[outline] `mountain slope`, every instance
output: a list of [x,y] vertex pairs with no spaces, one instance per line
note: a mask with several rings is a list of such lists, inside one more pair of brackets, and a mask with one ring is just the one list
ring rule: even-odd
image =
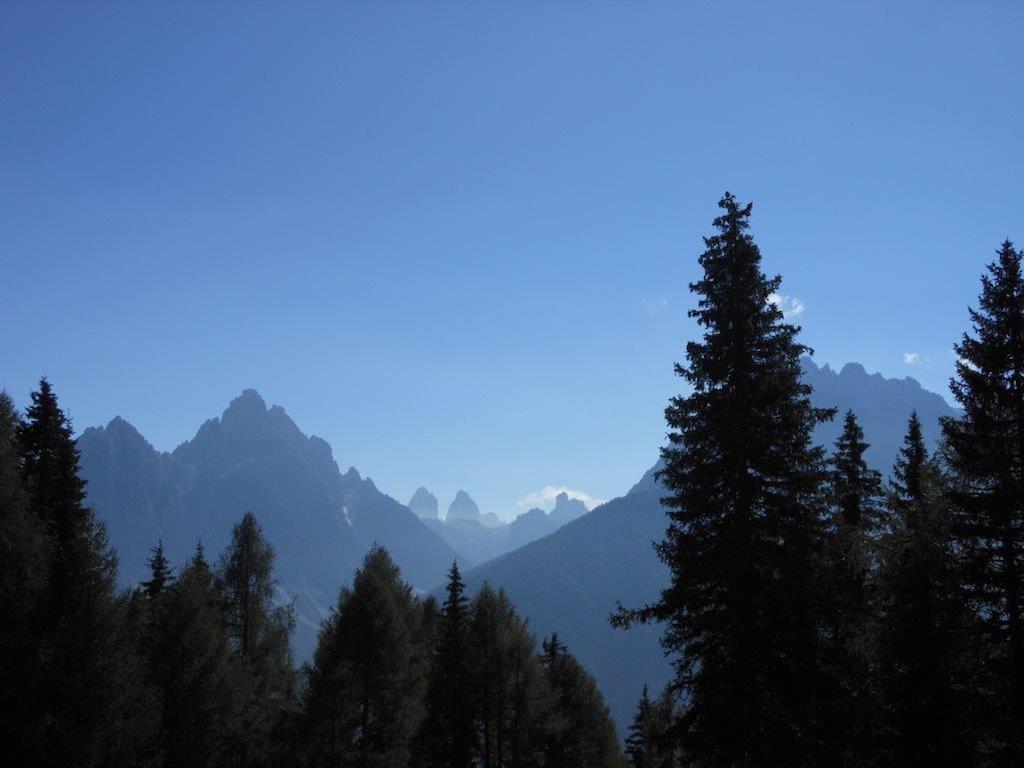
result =
[[[667,524],[660,502],[661,490],[653,478],[654,467],[625,496],[607,503],[549,535],[465,574],[470,593],[486,582],[506,589],[536,633],[543,636],[557,630],[585,666],[595,674],[621,730],[629,722],[635,702],[645,681],[655,691],[669,679],[670,669],[659,646],[659,627],[644,627],[614,632],[607,623],[618,602],[633,608],[654,599],[667,583],[668,573],[655,556],[651,544],[662,537]],[[805,360],[805,380],[816,387],[811,400],[819,407],[853,408],[863,418],[867,440],[874,446],[867,456],[879,470],[887,471],[895,458],[911,409],[918,409],[927,437],[933,445],[939,434],[938,417],[955,413],[940,396],[922,389],[916,381],[869,376],[860,365],[847,365],[838,373]],[[815,437],[830,446],[838,427],[824,424]]]
[[425,589],[439,582],[457,553],[419,520],[409,509],[379,491],[369,479],[362,479],[354,469],[342,475],[325,440],[304,435],[280,407],[268,408],[255,390],[246,390],[228,406],[221,418],[204,422],[194,438],[168,454],[157,453],[132,426],[120,418],[104,427],[87,429],[79,439],[83,475],[88,482],[89,502],[106,525],[120,556],[122,578],[130,584],[145,578],[149,549],[162,537],[170,560],[181,565],[201,540],[209,555],[215,558],[229,541],[231,528],[246,510],[255,513],[277,553],[276,570],[285,597],[296,601],[299,617],[295,646],[300,658],[310,654],[321,619],[374,541],[386,545],[412,585]]

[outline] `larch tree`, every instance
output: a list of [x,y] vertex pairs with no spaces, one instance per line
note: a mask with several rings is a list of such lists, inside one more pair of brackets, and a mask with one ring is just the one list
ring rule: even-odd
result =
[[608,709],[594,679],[582,666],[559,639],[556,633],[542,643],[541,661],[552,693],[552,708],[543,764],[548,768],[618,768],[622,763],[617,735]]
[[214,768],[231,762],[230,745],[241,740],[241,703],[237,695],[243,680],[240,661],[232,655],[232,645],[213,573],[200,545],[172,584],[160,593],[159,604],[150,631],[150,665],[161,695],[162,727],[166,768]]
[[388,768],[404,768],[410,763],[411,743],[422,721],[422,701],[426,680],[426,659],[421,648],[422,610],[409,585],[402,581],[399,570],[383,547],[375,546],[367,553],[350,586],[341,590],[335,611],[323,625],[313,663],[309,670],[300,731],[309,765],[319,765]]
[[221,556],[217,573],[217,583],[231,641],[233,656],[241,668],[240,696],[243,702],[240,727],[233,731],[241,737],[231,752],[232,759],[250,766],[270,764],[277,758],[273,736],[293,710],[294,676],[290,646],[290,636],[294,626],[293,607],[275,604],[274,552],[255,516],[247,512],[233,529],[230,544]]
[[550,694],[526,622],[520,618],[504,590],[495,591],[486,583],[470,603],[469,647],[472,706],[475,713],[480,768],[500,768],[536,765],[540,759],[550,701]]

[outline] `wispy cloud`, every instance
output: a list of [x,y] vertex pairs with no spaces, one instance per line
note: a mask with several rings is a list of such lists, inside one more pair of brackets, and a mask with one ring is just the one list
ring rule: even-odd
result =
[[768,302],[780,310],[786,318],[801,316],[805,311],[806,307],[803,301],[798,298],[773,292],[768,295]]
[[554,486],[550,485],[528,494],[517,500],[517,505],[523,509],[538,507],[548,510],[553,506],[558,495],[564,493],[571,498],[580,500],[587,506],[588,510],[602,504],[604,500],[597,499],[583,491],[571,489],[566,486]]
[[670,305],[667,299],[663,298],[657,299],[653,299],[641,298],[640,300],[648,314],[653,316],[668,309]]

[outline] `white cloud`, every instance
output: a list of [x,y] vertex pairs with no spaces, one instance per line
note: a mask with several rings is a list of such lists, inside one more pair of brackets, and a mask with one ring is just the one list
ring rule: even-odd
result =
[[666,310],[670,306],[668,300],[664,298],[658,299],[651,299],[641,298],[640,300],[649,315],[655,315],[662,311]]
[[564,493],[572,499],[577,499],[583,502],[589,510],[605,502],[593,497],[583,491],[571,489],[565,486],[553,486],[549,485],[540,490],[528,494],[517,501],[517,505],[523,509],[538,507],[548,510],[553,507],[558,494]]
[[904,363],[908,365],[915,365],[919,364],[922,360],[921,354],[914,352],[904,352],[903,357]]
[[769,294],[767,301],[781,311],[785,318],[796,317],[802,315],[805,311],[806,307],[803,301],[798,298],[773,292]]

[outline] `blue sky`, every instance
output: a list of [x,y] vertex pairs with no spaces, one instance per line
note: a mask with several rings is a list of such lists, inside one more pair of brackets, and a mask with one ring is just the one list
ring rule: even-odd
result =
[[50,377],[79,428],[125,416],[160,449],[172,449],[247,386],[286,408],[302,429],[328,438],[343,469],[352,463],[403,502],[423,483],[445,504],[463,487],[488,511],[512,516],[519,500],[548,486],[576,488],[599,500],[619,495],[653,462],[664,433],[662,410],[679,385],[671,368],[694,329],[686,314],[702,240],[724,189],[755,202],[754,229],[770,272],[779,272],[819,363],[857,361],[888,376],[912,375],[943,394],[982,267],[1005,236],[1023,241],[1024,5],[1017,3],[465,3],[434,3],[6,4],[0,14],[0,383],[22,403],[41,373]]

